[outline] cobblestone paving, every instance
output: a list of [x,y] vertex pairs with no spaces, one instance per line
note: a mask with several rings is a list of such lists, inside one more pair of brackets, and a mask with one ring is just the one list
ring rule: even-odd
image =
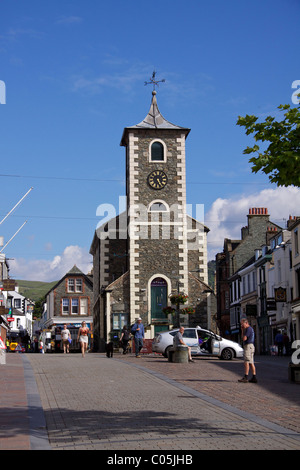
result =
[[[266,450],[276,449],[281,450],[300,449],[299,416],[299,400],[294,400],[293,392],[297,390],[299,399],[299,386],[288,382],[285,364],[280,365],[280,378],[274,380],[261,377],[259,384],[244,384],[236,383],[242,372],[242,361],[224,362],[213,360],[196,360],[194,364],[171,364],[161,357],[148,356],[137,359],[132,356],[117,355],[111,360],[100,354],[89,354],[84,358],[79,355],[33,355],[28,356],[35,375],[45,416],[50,444],[53,449],[152,450],[186,450],[209,449],[214,450],[257,449]],[[254,419],[249,418],[248,413],[253,413]],[[226,408],[226,403],[230,403],[232,407]],[[269,368],[267,364],[258,368]]]
[[[222,361],[210,358],[196,358],[194,364],[185,365],[180,368],[178,364],[169,363],[163,358],[159,356],[154,357],[144,356],[142,360],[142,366],[164,375],[207,395],[244,411],[246,410],[260,417],[287,428],[300,434],[300,385],[288,381],[288,369],[289,357],[261,356],[256,359],[256,364],[258,380],[258,384],[241,384],[237,380],[243,376],[243,362],[238,360],[228,361]],[[137,365],[137,358],[130,356],[115,356],[122,360]]]

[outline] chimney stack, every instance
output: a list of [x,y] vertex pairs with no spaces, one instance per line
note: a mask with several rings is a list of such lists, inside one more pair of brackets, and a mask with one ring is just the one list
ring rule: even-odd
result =
[[249,208],[249,215],[268,215],[268,209],[266,208],[260,208],[254,207],[256,208]]

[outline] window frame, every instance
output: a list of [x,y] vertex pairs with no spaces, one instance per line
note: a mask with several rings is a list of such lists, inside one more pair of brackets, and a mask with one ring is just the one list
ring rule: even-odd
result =
[[[162,200],[157,200],[159,199],[151,201],[151,202],[148,206],[147,211],[151,213],[169,213],[170,211],[169,205],[164,201]],[[158,205],[156,204],[163,205],[164,207],[164,209],[154,209],[153,211],[153,206]]]
[[[62,301],[61,303],[62,315],[69,315],[70,313],[70,299],[65,297],[64,297],[61,299]],[[68,308],[67,312],[64,311],[65,306],[66,307]],[[65,300],[65,304],[64,306],[64,302]]]
[[[75,278],[75,292],[78,293],[82,293],[83,291],[83,279],[81,278]],[[79,282],[79,287],[78,285]]]
[[[79,315],[88,315],[88,298],[86,297],[84,297],[79,299]],[[83,312],[81,311],[83,307],[83,301],[85,304],[85,312]]]
[[[79,315],[79,298],[74,297],[72,298],[71,299],[71,315]],[[75,307],[77,307],[77,312],[74,312],[73,309]],[[77,305],[73,303],[76,302],[77,302]]]
[[[67,292],[70,293],[75,293],[75,279],[73,278],[68,278],[67,281]],[[72,286],[73,283],[73,288]]]
[[[156,138],[151,141],[149,145],[149,162],[154,163],[165,163],[167,160],[167,148],[165,143],[163,140],[159,139]],[[157,160],[159,159],[153,159],[152,156],[152,145],[156,143],[158,143],[162,145],[163,153],[163,159]]]

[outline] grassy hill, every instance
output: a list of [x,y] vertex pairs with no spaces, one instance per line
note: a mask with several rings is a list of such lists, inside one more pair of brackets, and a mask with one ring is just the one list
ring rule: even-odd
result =
[[[16,280],[16,282],[19,287],[19,292],[26,297],[34,301],[37,301],[44,297],[47,292],[58,282],[56,281],[50,282],[32,281],[20,280]],[[210,287],[214,288],[214,275],[216,263],[214,260],[208,262],[208,273],[209,283]]]
[[16,280],[16,282],[19,287],[19,292],[26,297],[34,301],[40,300],[40,299],[44,297],[47,292],[55,285],[57,281],[50,282],[32,281],[20,280]]

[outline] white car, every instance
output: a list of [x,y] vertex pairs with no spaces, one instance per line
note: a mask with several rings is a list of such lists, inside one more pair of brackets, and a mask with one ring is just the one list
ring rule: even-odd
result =
[[[244,353],[242,347],[237,343],[223,338],[209,330],[202,329],[202,328],[198,326],[196,327],[185,327],[183,335],[184,341],[186,345],[191,347],[191,354],[199,356],[216,356],[221,359],[228,360],[235,358],[242,358]],[[152,343],[152,351],[156,353],[161,353],[163,356],[168,357],[168,351],[173,345],[173,341],[174,337],[178,331],[178,329],[161,332],[156,335]]]

